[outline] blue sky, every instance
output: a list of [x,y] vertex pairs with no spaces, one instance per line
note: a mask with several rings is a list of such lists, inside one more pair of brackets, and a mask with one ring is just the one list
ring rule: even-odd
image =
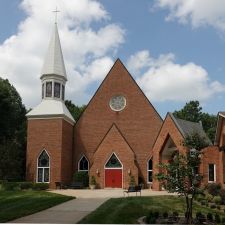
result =
[[[16,0],[0,0],[0,75],[10,80],[19,91],[27,108],[33,107],[40,102],[40,84],[39,77],[51,32],[54,17],[51,11],[57,5],[61,11],[58,22],[65,63],[69,79],[67,86],[67,98],[72,99],[75,104],[86,104],[118,56],[122,60],[160,114],[164,117],[167,111],[173,111],[180,108],[189,100],[199,100],[203,107],[204,111],[215,114],[219,111],[225,110],[223,103],[225,95],[225,0],[215,0],[212,5],[210,0],[199,0],[193,1],[192,5],[187,5],[187,1],[155,0],[131,0],[127,1],[119,0],[102,0],[98,1],[86,0],[81,1],[57,0],[26,0],[22,1]],[[83,49],[80,45],[81,39],[87,43]]]

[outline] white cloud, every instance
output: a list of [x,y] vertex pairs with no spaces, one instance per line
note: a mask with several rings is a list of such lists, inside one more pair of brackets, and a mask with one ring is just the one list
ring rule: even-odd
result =
[[[113,55],[124,41],[125,31],[119,25],[111,23],[109,14],[100,3],[94,0],[47,0],[23,0],[20,6],[27,16],[24,21],[19,24],[17,33],[4,41],[0,46],[0,76],[4,78],[8,78],[12,84],[16,87],[27,107],[33,107],[40,102],[40,98],[41,86],[39,78],[50,37],[54,22],[54,15],[52,12],[56,5],[59,9],[58,20],[59,33],[64,56],[64,59],[69,81],[67,84],[67,98],[71,99],[76,103],[83,103],[88,100],[89,96],[85,91],[90,83],[102,80],[112,65],[113,61],[108,55]],[[98,25],[93,28],[93,22]]]
[[224,32],[225,30],[225,1],[223,0],[155,0],[155,8],[169,9],[169,14],[166,18],[166,20],[170,21],[171,20],[177,20],[181,23],[185,24],[190,22],[193,27],[197,27],[209,25],[219,30]]
[[153,101],[178,101],[183,102],[193,100],[205,101],[212,97],[221,92],[225,92],[225,86],[217,81],[211,81],[207,72],[204,68],[191,62],[184,65],[176,64],[174,55],[170,53],[163,55],[156,59],[152,57],[150,57],[150,53],[146,50],[143,51],[138,52],[134,55],[132,55],[128,61],[128,69],[132,71],[145,69],[142,75],[140,75],[136,78],[137,82],[144,91],[149,99]]

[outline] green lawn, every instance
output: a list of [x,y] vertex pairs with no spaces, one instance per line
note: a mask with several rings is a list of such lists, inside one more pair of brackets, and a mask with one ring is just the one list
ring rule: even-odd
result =
[[6,222],[14,219],[40,211],[72,199],[73,199],[73,197],[65,196],[44,191],[0,191],[0,223]]
[[[81,220],[79,223],[98,224],[132,224],[137,223],[137,219],[148,214],[149,210],[156,210],[160,212],[172,212],[176,211],[183,214],[185,207],[183,199],[178,197],[172,196],[157,196],[155,197],[131,197],[111,199],[107,201],[97,209],[93,212]],[[219,212],[214,210],[195,204],[194,208],[194,212],[199,211],[206,214],[209,212]],[[219,214],[224,215],[222,212]]]

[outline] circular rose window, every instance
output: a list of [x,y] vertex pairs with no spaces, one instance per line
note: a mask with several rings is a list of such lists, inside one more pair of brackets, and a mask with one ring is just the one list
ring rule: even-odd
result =
[[112,97],[111,98],[109,104],[112,110],[116,111],[120,111],[124,109],[126,105],[126,98],[124,96],[120,95],[116,95]]

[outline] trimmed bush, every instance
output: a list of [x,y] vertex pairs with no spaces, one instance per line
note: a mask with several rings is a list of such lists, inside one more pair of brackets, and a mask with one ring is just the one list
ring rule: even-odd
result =
[[20,187],[18,182],[4,182],[6,183],[2,183],[2,190],[9,191],[20,190]]
[[21,190],[26,190],[34,188],[33,187],[33,183],[31,182],[19,182],[19,185]]
[[73,181],[76,182],[80,182],[82,183],[84,187],[88,187],[89,185],[89,179],[88,172],[84,171],[79,171],[75,173],[73,177]]
[[213,198],[213,195],[209,194],[206,194],[205,198],[206,198],[208,202],[212,202]]
[[216,196],[213,198],[213,202],[217,204],[221,204],[222,200],[220,196]]
[[49,188],[49,184],[47,183],[34,183],[33,186],[33,190],[39,190],[37,191],[43,190],[47,190]]
[[208,184],[206,187],[207,190],[209,194],[213,195],[214,196],[220,195],[219,194],[221,189],[221,185],[219,184],[211,183],[213,184]]

